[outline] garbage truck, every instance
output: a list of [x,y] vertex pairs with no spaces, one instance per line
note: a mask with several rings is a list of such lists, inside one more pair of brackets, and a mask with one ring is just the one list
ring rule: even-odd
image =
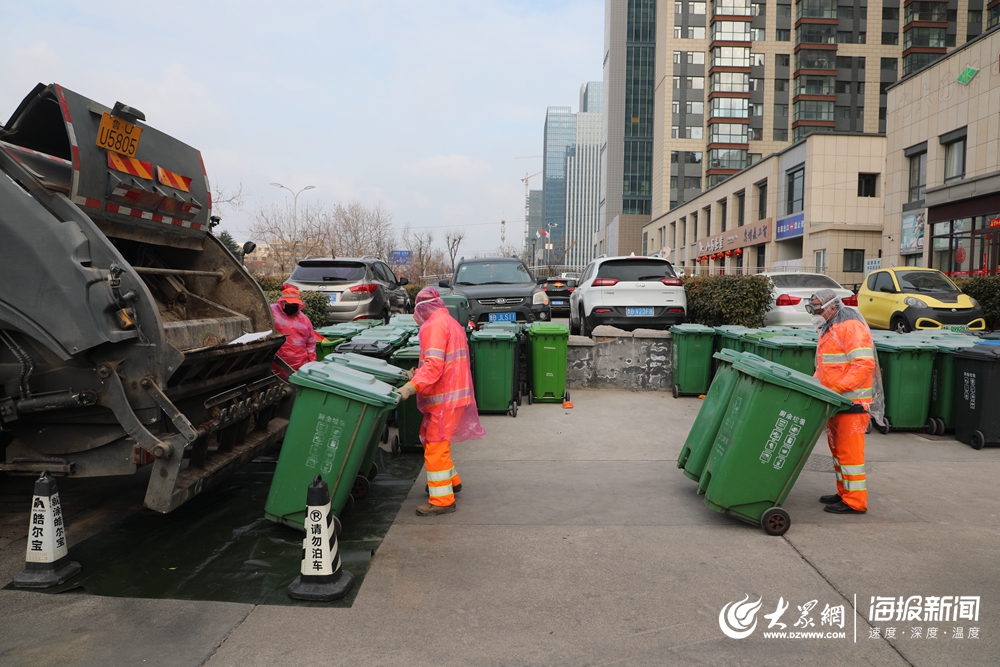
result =
[[103,476],[135,474],[139,468],[152,465],[144,505],[166,514],[281,440],[287,425],[283,409],[292,392],[270,369],[284,337],[275,333],[267,298],[243,266],[212,233],[210,186],[199,151],[145,123],[144,113],[120,101],[110,108],[61,86],[37,84],[0,130],[0,470],[10,475]]

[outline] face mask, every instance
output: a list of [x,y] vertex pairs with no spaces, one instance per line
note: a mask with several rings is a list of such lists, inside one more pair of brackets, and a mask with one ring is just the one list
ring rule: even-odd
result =
[[299,310],[299,305],[295,304],[284,303],[282,309],[284,313],[289,316],[294,316]]
[[817,329],[821,327],[826,323],[826,319],[820,315],[812,315],[811,320],[812,323]]

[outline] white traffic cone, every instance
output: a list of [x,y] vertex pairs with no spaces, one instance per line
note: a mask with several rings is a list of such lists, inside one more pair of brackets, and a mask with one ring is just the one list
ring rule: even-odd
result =
[[288,595],[294,599],[317,601],[331,601],[343,598],[355,583],[354,575],[342,567],[336,533],[334,527],[328,486],[318,474],[307,490],[307,505],[304,526],[306,533],[303,543],[301,573],[288,587]]
[[13,581],[14,587],[29,588],[48,588],[62,583],[75,575],[81,570],[81,566],[69,559],[66,533],[60,501],[55,480],[44,471],[35,484],[30,517],[25,569],[15,576]]

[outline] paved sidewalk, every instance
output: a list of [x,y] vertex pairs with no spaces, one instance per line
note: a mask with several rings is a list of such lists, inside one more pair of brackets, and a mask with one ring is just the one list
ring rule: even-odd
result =
[[[378,665],[996,665],[1000,654],[1000,580],[997,576],[1000,448],[976,451],[951,439],[901,433],[868,436],[870,514],[846,517],[825,514],[816,498],[835,489],[825,445],[821,441],[785,505],[794,523],[780,539],[708,509],[674,462],[700,404],[693,398],[676,400],[665,394],[573,391],[574,410],[554,405],[523,406],[517,417],[483,417],[489,439],[456,445],[453,453],[464,484],[457,513],[429,519],[417,518],[413,509],[426,498],[419,478],[375,557],[353,609],[329,609],[107,598],[0,591],[0,665],[132,665],[227,666]],[[896,639],[873,638],[867,619],[871,596],[918,596],[981,596],[978,622],[877,622],[880,633],[895,627]],[[831,631],[819,618],[823,608],[845,606],[844,639],[766,639],[763,634],[780,598],[791,605],[779,620],[792,632],[801,607],[816,599],[810,631]],[[720,610],[747,597],[762,600],[756,631],[745,639],[728,639],[719,628]],[[10,555],[24,548],[21,541],[0,552],[0,574],[8,579],[18,567]],[[966,638],[974,626],[980,637]],[[963,639],[952,636],[961,624]],[[856,595],[858,615],[850,613]]]

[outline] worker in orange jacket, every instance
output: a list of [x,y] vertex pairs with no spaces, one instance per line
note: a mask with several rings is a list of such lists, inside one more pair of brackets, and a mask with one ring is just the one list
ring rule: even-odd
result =
[[451,443],[486,437],[479,420],[474,395],[465,330],[449,313],[436,287],[427,287],[419,292],[415,301],[414,316],[420,326],[420,362],[410,380],[398,390],[403,401],[416,393],[419,408],[424,415],[420,435],[424,447],[429,503],[418,507],[416,513],[421,516],[432,516],[456,511],[455,493],[461,491],[462,483],[451,457]]
[[[838,493],[820,497],[827,512],[840,514],[863,513],[867,511],[867,492],[864,455],[865,435],[871,416],[873,401],[879,399],[875,407],[880,409],[883,404],[876,355],[870,330],[867,324],[858,312],[845,306],[832,290],[822,290],[811,296],[807,309],[819,331],[815,376],[822,385],[853,402],[853,407],[830,418],[827,425],[828,443],[833,457]],[[881,412],[874,414],[881,420]]]

